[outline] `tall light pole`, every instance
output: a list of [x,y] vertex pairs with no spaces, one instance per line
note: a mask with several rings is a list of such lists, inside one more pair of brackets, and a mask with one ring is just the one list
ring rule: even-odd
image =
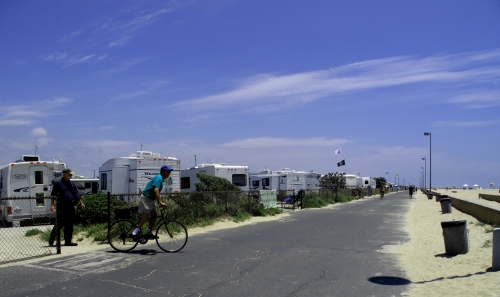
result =
[[430,140],[430,147],[429,162],[430,166],[429,173],[429,181],[430,185],[429,187],[431,192],[432,190],[432,146],[431,133],[429,132],[424,132],[424,136],[429,136]]
[[37,154],[37,149],[42,147],[37,145],[36,146],[35,153],[35,157]]
[[421,169],[424,169],[424,188],[426,188],[426,172],[427,174],[426,167],[426,158],[422,158],[422,160],[424,160],[425,167]]
[[195,168],[197,165],[197,156],[200,156],[202,154],[196,154],[194,155],[195,159]]
[[419,186],[421,190],[423,188],[422,175],[423,172],[420,172],[420,185]]
[[142,151],[144,144],[141,144],[141,151]]

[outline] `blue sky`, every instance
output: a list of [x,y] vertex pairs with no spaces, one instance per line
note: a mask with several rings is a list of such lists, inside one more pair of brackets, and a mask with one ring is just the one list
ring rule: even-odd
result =
[[[491,181],[500,187],[500,2],[495,0],[467,1],[262,1],[258,0],[164,1],[27,1],[0,1],[0,165],[10,163],[24,154],[34,154],[36,145],[42,160],[61,159],[78,174],[91,177],[107,159],[130,155],[141,148],[181,159],[181,168],[193,167],[195,153],[199,163],[247,164],[253,173],[265,167],[274,170],[286,167],[296,170],[312,170],[322,173],[341,171],[368,176],[393,178],[397,173],[401,182],[419,184],[425,157],[429,171],[429,139],[423,132],[432,132],[432,186],[476,184],[487,187]],[[344,156],[347,167],[336,167]],[[341,147],[345,155],[333,154]]]

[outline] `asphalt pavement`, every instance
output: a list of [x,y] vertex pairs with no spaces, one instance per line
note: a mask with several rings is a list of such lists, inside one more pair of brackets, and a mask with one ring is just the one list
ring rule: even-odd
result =
[[399,267],[396,254],[391,253],[391,247],[409,241],[408,235],[404,230],[405,213],[409,210],[411,201],[405,192],[386,194],[383,200],[377,196],[321,209],[297,210],[277,220],[241,226],[237,228],[218,230],[190,237],[185,248],[179,253],[164,253],[153,243],[140,245],[131,253],[118,253],[109,248],[56,257],[49,257],[27,263],[0,268],[0,296],[147,296],[154,295],[171,296],[400,296],[407,288],[409,283],[403,270]]

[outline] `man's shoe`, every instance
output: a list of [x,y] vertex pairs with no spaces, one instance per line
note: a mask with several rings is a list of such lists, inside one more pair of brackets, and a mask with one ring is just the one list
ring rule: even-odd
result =
[[157,239],[157,237],[151,233],[148,233],[145,237],[145,238],[150,239]]
[[54,240],[49,240],[48,244],[49,242],[49,246],[53,246],[54,244]]
[[65,246],[78,246],[78,243],[70,242],[71,243],[66,243]]

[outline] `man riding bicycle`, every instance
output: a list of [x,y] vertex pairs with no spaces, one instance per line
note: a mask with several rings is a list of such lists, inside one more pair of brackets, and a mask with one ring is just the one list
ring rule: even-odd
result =
[[155,201],[156,200],[161,207],[166,207],[165,203],[161,201],[160,194],[163,187],[163,181],[169,177],[173,169],[167,166],[162,166],[160,172],[160,173],[152,178],[148,183],[142,192],[141,198],[139,204],[139,211],[143,213],[141,219],[136,229],[132,233],[133,237],[137,235],[139,231],[146,222],[149,221],[148,230],[146,234],[146,238],[151,239],[156,239],[156,236],[152,234],[152,229],[154,226],[157,216]]

